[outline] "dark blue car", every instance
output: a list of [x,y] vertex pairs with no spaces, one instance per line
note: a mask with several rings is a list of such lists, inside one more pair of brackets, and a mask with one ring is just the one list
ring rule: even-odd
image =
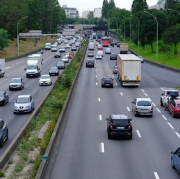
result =
[[175,168],[180,174],[180,148],[178,148],[175,152],[171,152],[171,164],[172,168]]

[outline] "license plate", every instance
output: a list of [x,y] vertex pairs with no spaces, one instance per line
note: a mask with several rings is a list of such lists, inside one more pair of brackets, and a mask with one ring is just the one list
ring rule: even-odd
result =
[[124,127],[117,127],[117,129],[124,129]]

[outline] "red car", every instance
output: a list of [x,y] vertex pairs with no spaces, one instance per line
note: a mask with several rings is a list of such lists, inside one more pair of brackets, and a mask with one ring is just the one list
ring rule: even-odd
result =
[[180,117],[180,100],[173,100],[171,101],[170,101],[168,105],[170,113],[171,113],[173,118],[176,117]]

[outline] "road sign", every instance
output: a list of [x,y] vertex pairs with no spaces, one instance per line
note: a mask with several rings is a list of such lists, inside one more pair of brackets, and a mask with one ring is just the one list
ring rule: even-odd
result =
[[69,58],[72,59],[74,58],[75,54],[72,52],[69,53]]

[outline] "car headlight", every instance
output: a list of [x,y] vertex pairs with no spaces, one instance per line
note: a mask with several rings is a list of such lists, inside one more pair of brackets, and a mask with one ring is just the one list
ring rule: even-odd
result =
[[26,106],[25,109],[29,109],[30,107],[31,106]]
[[16,106],[14,106],[14,109],[17,110],[19,108]]

